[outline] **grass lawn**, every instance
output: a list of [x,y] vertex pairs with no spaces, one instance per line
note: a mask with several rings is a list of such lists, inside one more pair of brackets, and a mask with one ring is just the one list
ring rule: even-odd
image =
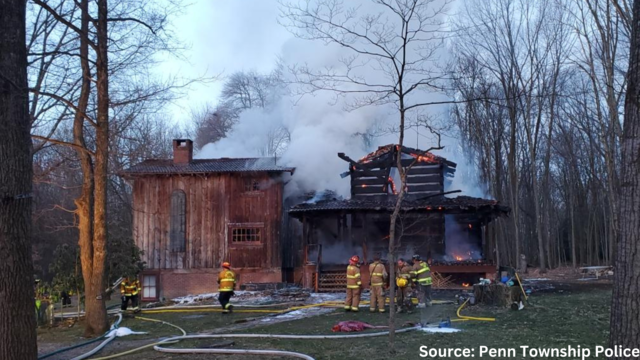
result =
[[[593,348],[597,345],[607,345],[611,291],[606,288],[590,288],[582,286],[579,290],[549,293],[539,293],[532,297],[527,307],[521,311],[515,311],[476,306],[463,310],[464,315],[497,318],[496,322],[484,322],[470,321],[453,323],[462,332],[451,334],[431,334],[423,332],[411,332],[396,335],[396,353],[391,355],[387,337],[352,339],[320,340],[262,339],[233,339],[236,349],[274,349],[301,352],[319,359],[365,359],[369,360],[395,358],[418,359],[420,345],[438,348],[476,348],[476,353],[481,345],[491,348],[517,348],[517,359],[521,359],[519,345],[544,348],[561,348],[569,345]],[[331,327],[341,320],[360,320],[375,325],[386,325],[388,314],[370,314],[364,307],[360,313],[344,313],[340,309],[325,315],[273,324],[258,321],[253,328],[237,329],[232,332],[283,334],[332,334]],[[167,321],[182,327],[190,333],[213,330],[232,325],[235,320],[257,315],[236,313],[228,316],[217,313],[165,313],[143,315],[143,316]],[[122,325],[137,331],[150,331],[149,335],[120,338],[98,355],[104,356],[149,343],[151,339],[178,334],[177,330],[165,325],[140,321],[135,319],[125,319]],[[267,357],[245,356],[177,355],[158,353],[152,350],[146,350],[128,357],[144,359],[206,359],[221,358],[233,360],[250,359],[271,359]],[[424,314],[433,324],[448,316],[455,318],[456,305],[437,305]],[[218,339],[207,339],[199,341],[183,341],[173,347],[194,347],[210,345],[222,341]],[[420,321],[421,313],[401,314],[397,316],[397,324]],[[500,359],[508,357],[490,357],[494,359]]]

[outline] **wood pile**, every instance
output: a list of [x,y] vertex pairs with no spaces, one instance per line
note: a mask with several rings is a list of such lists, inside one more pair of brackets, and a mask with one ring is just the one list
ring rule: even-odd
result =
[[447,276],[445,277],[440,274],[436,272],[433,272],[431,277],[432,277],[432,288],[443,289],[453,288],[457,287],[453,282],[451,276]]

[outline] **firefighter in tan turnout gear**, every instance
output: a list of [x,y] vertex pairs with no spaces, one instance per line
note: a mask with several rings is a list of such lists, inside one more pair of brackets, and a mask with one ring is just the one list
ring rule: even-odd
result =
[[138,279],[134,277],[127,276],[120,284],[121,296],[121,310],[126,311],[128,307],[128,303],[131,302],[132,310],[135,311],[139,311],[138,299],[138,295],[141,288],[140,283]]
[[370,283],[370,312],[376,312],[376,304],[380,313],[385,312],[385,307],[384,286],[388,276],[384,265],[381,261],[381,254],[375,254],[374,261],[369,265]]
[[432,280],[430,267],[428,266],[427,262],[421,260],[420,255],[415,255],[412,257],[413,263],[412,274],[414,283],[417,283],[418,298],[419,300],[418,308],[422,308],[427,307],[432,305],[431,294],[431,290]]
[[359,257],[355,254],[350,260],[347,269],[347,284],[345,305],[344,307],[345,311],[350,311],[357,312],[360,300],[361,280],[361,275],[359,265]]
[[219,288],[219,301],[221,305],[223,310],[223,314],[229,313],[233,311],[233,306],[229,303],[231,298],[234,294],[234,291],[236,283],[236,279],[235,274],[230,268],[229,262],[223,262],[222,266],[223,270],[219,274],[218,280]]
[[412,269],[401,257],[397,263],[396,279],[397,291],[397,312],[400,313],[404,311],[409,311],[412,309],[413,305],[410,298],[412,290],[411,287],[411,273]]

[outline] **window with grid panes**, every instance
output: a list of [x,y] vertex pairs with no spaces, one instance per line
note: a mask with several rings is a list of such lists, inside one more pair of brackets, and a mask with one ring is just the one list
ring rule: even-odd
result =
[[254,227],[239,227],[234,229],[233,227],[231,237],[232,243],[237,244],[247,244],[260,243],[261,241],[262,228]]

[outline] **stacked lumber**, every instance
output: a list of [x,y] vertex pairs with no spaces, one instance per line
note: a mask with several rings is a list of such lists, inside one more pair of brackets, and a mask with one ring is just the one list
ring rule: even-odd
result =
[[433,272],[431,277],[432,277],[432,288],[443,289],[453,288],[457,287],[453,282],[451,276],[447,276],[445,277],[440,274],[436,272]]

